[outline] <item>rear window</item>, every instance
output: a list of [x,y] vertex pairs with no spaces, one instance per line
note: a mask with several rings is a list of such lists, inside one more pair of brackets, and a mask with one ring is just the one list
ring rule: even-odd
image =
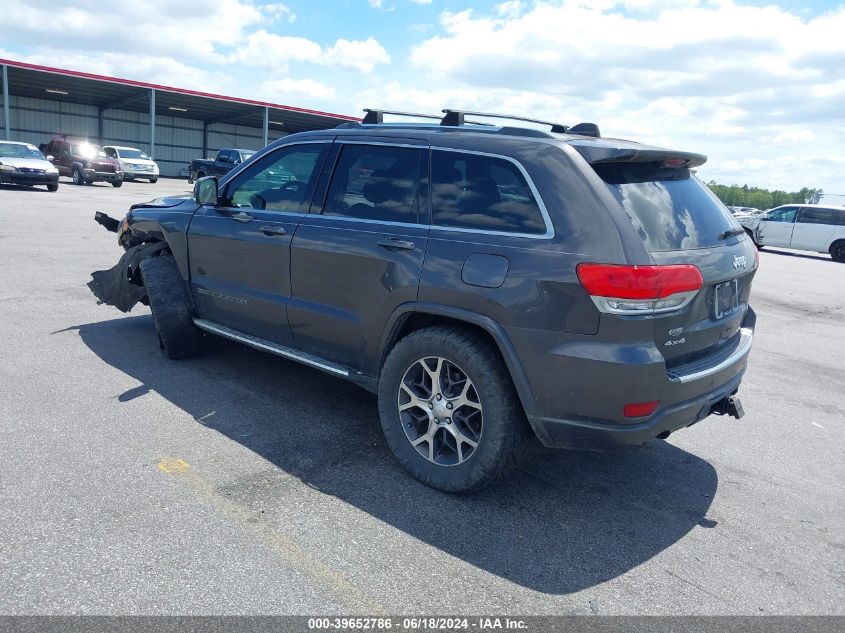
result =
[[516,165],[505,159],[483,155],[449,151],[433,150],[431,160],[432,182],[432,222],[436,226],[520,234],[543,235],[546,231],[546,226],[538,203],[524,176]]
[[815,208],[806,207],[802,208],[798,218],[798,223],[807,223],[833,225],[845,225],[845,211],[834,209],[819,207]]
[[600,164],[592,165],[622,206],[650,252],[707,248],[726,243],[719,237],[726,231],[739,228],[738,224],[713,194],[687,169],[655,167],[652,163]]

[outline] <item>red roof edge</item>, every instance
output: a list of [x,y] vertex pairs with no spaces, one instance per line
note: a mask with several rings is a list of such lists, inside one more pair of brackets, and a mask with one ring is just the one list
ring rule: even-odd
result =
[[51,73],[71,77],[75,77],[157,90],[174,93],[207,98],[249,105],[274,108],[280,110],[316,115],[351,121],[359,121],[360,117],[331,113],[310,109],[273,103],[209,93],[133,80],[113,77],[85,72],[40,65],[0,58],[0,65],[18,68]]

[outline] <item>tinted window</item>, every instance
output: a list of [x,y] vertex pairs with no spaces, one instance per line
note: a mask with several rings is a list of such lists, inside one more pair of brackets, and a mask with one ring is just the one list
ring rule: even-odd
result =
[[799,223],[808,223],[832,225],[841,225],[845,224],[845,211],[820,207],[816,208],[809,208],[805,207],[800,212],[798,220]]
[[797,207],[786,207],[770,211],[766,216],[766,220],[774,222],[791,223],[795,222],[797,211]]
[[432,154],[432,224],[439,226],[529,234],[545,234],[546,228],[540,208],[524,176],[516,165],[504,159],[458,152],[435,150]]
[[717,246],[726,243],[719,237],[726,231],[740,227],[727,210],[709,190],[686,169],[654,167],[650,164],[599,164],[592,165],[622,206],[649,250],[654,252],[659,251],[694,249]]
[[318,171],[320,160],[326,146],[325,144],[297,145],[281,149],[249,168],[234,181],[228,190],[232,206],[281,211],[297,212],[304,211],[304,204]]
[[335,168],[323,214],[384,221],[416,223],[418,219],[418,199],[420,176],[420,150],[414,148],[349,144],[343,146]]

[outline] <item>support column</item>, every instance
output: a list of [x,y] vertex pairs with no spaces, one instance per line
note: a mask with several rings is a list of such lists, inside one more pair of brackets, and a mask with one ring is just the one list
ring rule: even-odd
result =
[[98,108],[98,143],[101,147],[103,144],[104,131],[103,116],[104,111],[103,108]]
[[149,117],[150,123],[150,157],[153,161],[155,158],[155,89],[150,89],[150,113]]
[[207,158],[208,146],[208,122],[204,120],[203,125],[203,131],[202,152],[201,156],[203,159]]
[[263,143],[265,147],[268,143],[268,139],[269,117],[269,107],[264,105],[263,112]]
[[2,88],[3,100],[4,122],[4,140],[11,140],[10,104],[10,98],[8,86],[8,67],[4,64],[2,67]]

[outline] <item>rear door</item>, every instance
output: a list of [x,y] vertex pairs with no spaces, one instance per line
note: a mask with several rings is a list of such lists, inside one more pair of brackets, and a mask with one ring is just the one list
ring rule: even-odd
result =
[[655,265],[692,264],[698,267],[703,277],[703,286],[685,308],[653,316],[655,341],[670,368],[708,357],[731,343],[737,335],[746,312],[756,260],[756,249],[736,221],[712,193],[686,168],[659,168],[649,164],[595,165],[595,167],[622,206],[641,237]]
[[791,243],[792,248],[820,252],[826,252],[838,227],[840,212],[835,209],[813,206],[813,207],[800,207],[793,231]]
[[770,246],[791,247],[792,236],[799,207],[791,206],[777,208],[771,211],[762,219],[758,228],[757,233],[758,240],[761,245]]
[[191,289],[200,317],[253,336],[283,344],[290,342],[287,314],[287,305],[290,298],[290,244],[296,229],[308,209],[323,161],[330,145],[330,141],[302,143],[284,146],[262,158],[223,187],[220,206],[203,206],[195,214],[188,231]]
[[298,228],[291,247],[291,267],[292,297],[288,312],[295,347],[365,373],[376,371],[372,362],[377,354],[385,322],[399,304],[416,300],[429,231],[420,216],[427,209],[425,185],[428,169],[428,146],[420,143],[337,141],[334,151],[334,168],[323,177],[327,191],[323,205],[317,203]]

